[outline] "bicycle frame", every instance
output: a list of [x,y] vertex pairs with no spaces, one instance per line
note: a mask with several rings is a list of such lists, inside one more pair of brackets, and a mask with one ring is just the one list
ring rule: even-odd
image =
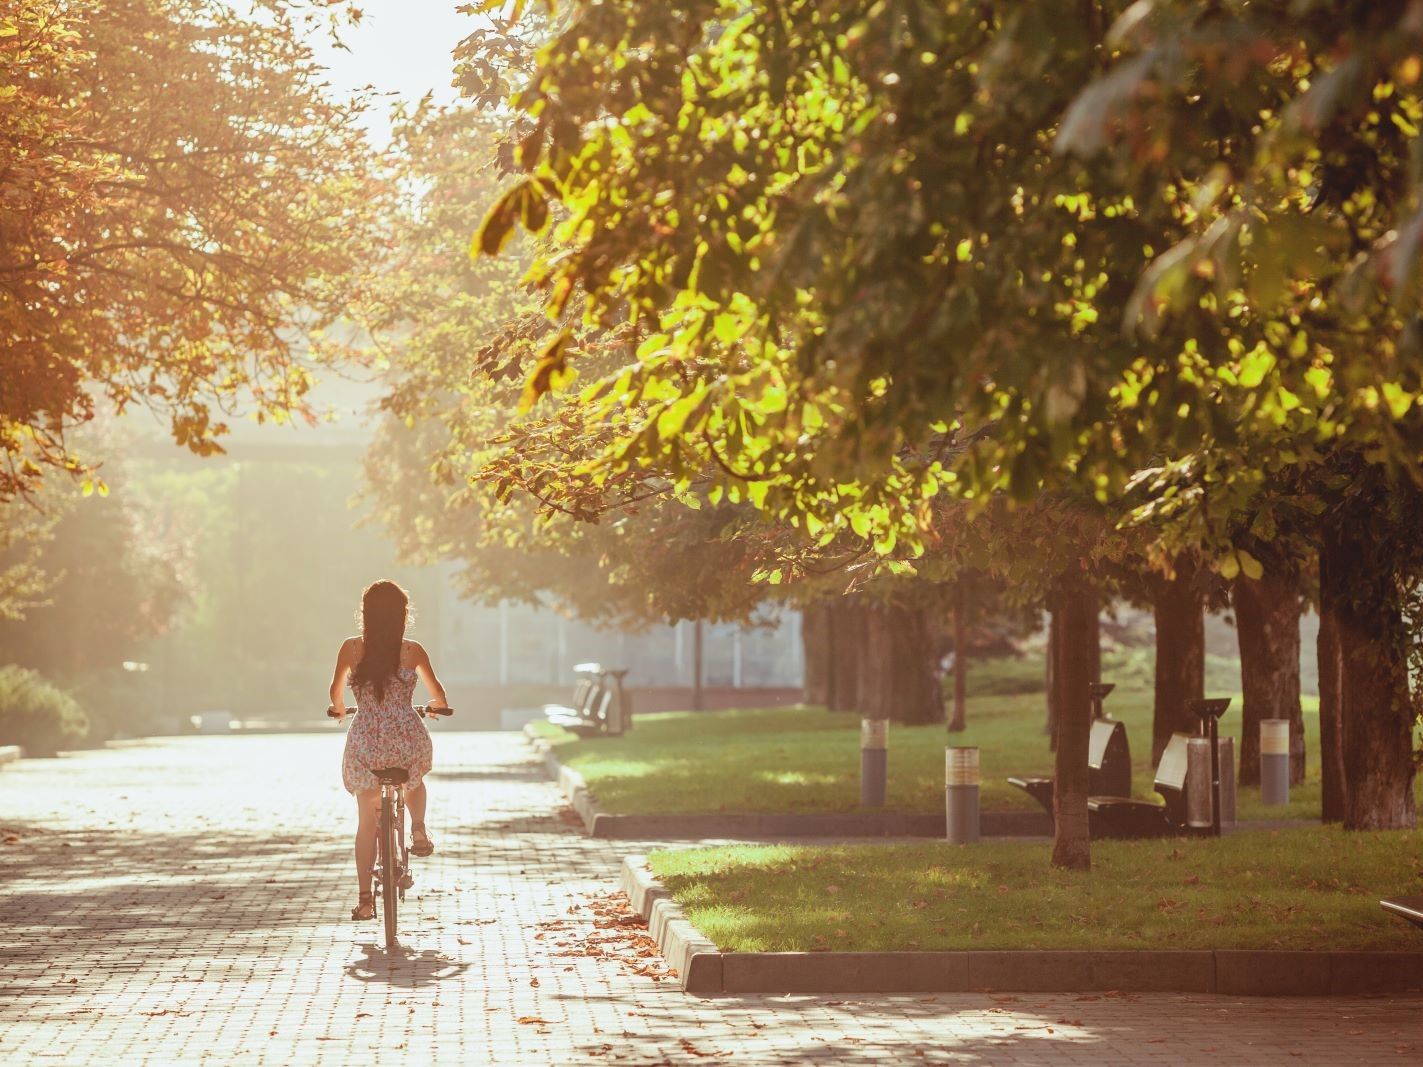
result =
[[404,787],[382,782],[380,794],[380,814],[377,824],[376,861],[372,871],[375,890],[381,897],[384,918],[386,949],[393,950],[397,943],[397,902],[404,903],[406,890],[414,883],[409,867],[409,855],[405,840]]
[[[373,873],[379,886],[384,859],[382,842],[383,822],[389,809],[393,818],[397,857],[395,867],[395,878],[399,892],[399,899],[404,902],[404,893],[413,883],[409,862],[409,850],[405,837],[405,820],[404,787],[382,784],[380,794],[381,812],[377,822],[376,836],[377,840],[376,857]],[[387,805],[394,805],[390,810]]]

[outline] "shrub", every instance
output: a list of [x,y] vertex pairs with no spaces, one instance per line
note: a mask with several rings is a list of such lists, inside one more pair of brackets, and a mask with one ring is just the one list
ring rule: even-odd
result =
[[[967,684],[969,696],[1015,696],[1045,692],[1045,676],[1043,660],[1038,656],[1015,656],[980,660],[970,659],[967,664],[968,670]],[[953,682],[952,672],[946,672],[944,679],[945,692],[951,699]]]
[[0,667],[0,744],[17,744],[23,747],[28,755],[52,756],[61,748],[73,746],[87,737],[89,723],[84,711],[74,699],[34,671],[11,665]]
[[117,666],[91,671],[73,679],[72,693],[86,711],[89,722],[88,740],[91,745],[119,737],[137,737],[173,732],[174,724],[162,716],[158,707],[158,699],[148,675],[130,673]]

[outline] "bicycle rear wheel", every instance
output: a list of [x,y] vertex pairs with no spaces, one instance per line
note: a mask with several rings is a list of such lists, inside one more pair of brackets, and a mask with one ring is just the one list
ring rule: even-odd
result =
[[386,947],[392,949],[396,948],[397,891],[399,856],[397,849],[395,828],[391,800],[385,795],[382,800],[380,831],[382,894]]

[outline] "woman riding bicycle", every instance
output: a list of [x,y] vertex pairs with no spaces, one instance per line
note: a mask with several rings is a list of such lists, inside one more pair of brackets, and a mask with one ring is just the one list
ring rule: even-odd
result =
[[380,579],[363,591],[360,617],[362,636],[345,639],[340,649],[330,689],[331,709],[343,716],[345,707],[344,692],[348,677],[359,711],[347,734],[342,765],[344,788],[357,798],[358,812],[355,848],[359,898],[351,918],[358,920],[375,918],[371,880],[375,856],[380,787],[373,771],[401,767],[410,774],[403,793],[411,815],[412,854],[430,856],[435,848],[424,824],[427,798],[423,777],[432,767],[431,737],[411,703],[417,675],[433,697],[428,707],[448,707],[445,691],[435,674],[426,650],[417,642],[403,639],[408,617],[408,596],[395,582]]

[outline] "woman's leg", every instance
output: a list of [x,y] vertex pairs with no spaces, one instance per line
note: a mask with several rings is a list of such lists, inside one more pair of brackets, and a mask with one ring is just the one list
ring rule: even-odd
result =
[[433,845],[424,824],[427,801],[427,792],[423,780],[419,786],[405,791],[406,802],[410,812],[412,828],[412,852],[418,856],[427,856],[433,853]]
[[405,792],[405,801],[410,814],[412,825],[423,829],[427,802],[427,792],[423,779],[418,786],[413,788],[407,788]]
[[366,897],[371,896],[371,883],[376,847],[376,835],[379,818],[379,790],[370,790],[357,793],[358,819],[355,842],[355,855],[359,895]]

